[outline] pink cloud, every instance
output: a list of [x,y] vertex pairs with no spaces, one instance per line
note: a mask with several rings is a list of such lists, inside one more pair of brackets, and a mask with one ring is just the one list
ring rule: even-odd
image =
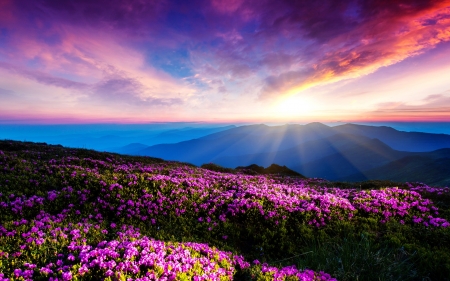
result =
[[[418,2],[403,3],[404,8],[400,9],[400,4],[393,1],[391,6],[386,5],[377,10],[376,6],[369,5],[362,10],[366,17],[359,23],[357,28],[340,32],[329,38],[326,44],[317,46],[323,54],[316,54],[316,60],[305,69],[287,72],[266,78],[265,85],[261,93],[262,98],[286,94],[288,92],[294,92],[317,85],[338,81],[343,79],[354,78],[371,73],[384,66],[388,66],[399,62],[407,58],[418,55],[434,47],[438,44],[450,40],[450,1],[437,1],[422,5]],[[309,34],[322,40],[328,36]],[[371,12],[368,8],[374,8]]]
[[241,0],[213,0],[211,3],[213,7],[214,8],[219,11],[223,13],[232,13],[236,11],[243,3],[245,1]]
[[450,118],[450,96],[448,95],[435,94],[425,97],[420,105],[411,105],[405,102],[394,102],[380,103],[377,110],[368,114],[375,119],[398,120],[412,120],[416,119],[425,121],[426,120],[432,121],[447,120]]
[[181,99],[177,98],[159,98],[146,95],[145,96],[146,88],[139,80],[118,75],[112,75],[106,77],[91,87],[92,92],[94,97],[98,98],[107,103],[113,103],[126,104],[134,106],[143,107],[169,106],[183,103]]
[[15,19],[13,12],[13,8],[14,6],[13,4],[13,0],[0,0],[0,24],[5,25],[7,25],[12,23],[16,20]]
[[83,90],[87,89],[89,85],[82,83],[59,77],[55,77],[43,72],[34,70],[30,70],[20,67],[16,66],[6,63],[0,62],[0,68],[19,75],[36,81],[43,84],[64,88],[71,89]]
[[[86,108],[96,111],[97,117],[115,115],[122,105],[126,108],[120,118],[132,116],[171,116],[158,108],[176,108],[179,116],[225,116],[235,113],[240,116],[264,116],[273,100],[300,92],[306,95],[317,95],[309,87],[328,88],[364,76],[412,57],[421,55],[450,40],[450,1],[401,0],[397,1],[331,1],[250,0],[176,1],[102,0],[98,1],[0,0],[0,70],[16,80],[7,85],[9,79],[1,77],[4,89],[11,89],[19,96],[31,96],[35,88],[40,88],[36,97],[46,101],[61,97],[55,104],[72,114],[89,114]],[[51,107],[35,102],[35,108],[24,98],[22,105],[14,105],[24,111],[31,110],[44,114]],[[384,110],[406,109],[409,101],[404,104],[393,103],[381,105]],[[327,110],[344,103],[330,98],[340,94],[330,90]],[[347,95],[357,100],[369,91],[363,87]],[[444,102],[440,96],[431,96],[422,103],[433,109],[432,101]],[[381,99],[364,103],[371,110],[374,104],[387,99]],[[374,95],[378,88],[368,90]],[[424,93],[417,91],[415,99]]]

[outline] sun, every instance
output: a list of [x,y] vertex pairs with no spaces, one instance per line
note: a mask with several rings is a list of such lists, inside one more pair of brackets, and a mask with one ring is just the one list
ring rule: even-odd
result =
[[313,99],[308,97],[300,96],[289,96],[291,97],[284,98],[278,101],[273,105],[272,109],[273,113],[280,117],[292,117],[309,115],[313,113],[317,108],[317,106]]

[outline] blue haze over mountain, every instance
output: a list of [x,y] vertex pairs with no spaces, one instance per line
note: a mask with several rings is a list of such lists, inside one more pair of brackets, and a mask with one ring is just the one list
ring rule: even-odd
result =
[[242,125],[195,123],[161,123],[159,124],[141,124],[123,125],[119,124],[63,125],[0,125],[0,139],[24,140],[54,144],[61,144],[68,147],[86,148],[125,154],[149,156],[192,163],[196,165],[213,162],[222,166],[232,168],[254,164],[267,167],[273,164],[283,165],[308,177],[318,177],[330,180],[358,181],[370,179],[387,179],[401,181],[421,181],[429,184],[450,185],[450,135],[442,133],[450,132],[450,123],[391,123],[391,125],[412,131],[416,128],[421,129],[425,132],[408,132],[372,123],[364,125],[332,123],[328,126],[320,123],[276,125]]
[[122,152],[122,147],[130,145],[132,146],[140,144],[142,148],[152,145],[162,143],[175,143],[200,137],[223,130],[234,128],[234,125],[224,124],[184,123],[178,123],[135,124],[95,124],[63,125],[36,125],[0,124],[0,139],[7,139],[24,141],[43,142],[50,144],[59,144],[69,147],[93,149],[101,151]]
[[[432,162],[450,158],[450,135],[414,132],[402,132],[386,126],[374,126],[347,124],[332,127],[319,123],[312,123],[305,125],[288,125],[278,126],[256,125],[243,126],[219,132],[196,139],[173,144],[159,144],[133,152],[133,154],[149,156],[192,163],[198,165],[212,162],[222,166],[231,168],[253,164],[268,166],[273,163],[286,166],[308,177],[318,177],[333,180],[354,180],[379,178],[365,173],[400,160],[408,162],[415,157],[425,158]],[[427,177],[427,182],[435,184],[443,184],[450,180],[450,174],[446,177],[440,176],[438,181]],[[398,179],[392,173],[391,179]],[[405,174],[409,172],[397,170],[401,173]]]

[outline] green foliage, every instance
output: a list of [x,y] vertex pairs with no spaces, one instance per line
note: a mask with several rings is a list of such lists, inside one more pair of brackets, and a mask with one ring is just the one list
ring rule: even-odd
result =
[[[210,230],[209,224],[198,222],[198,215],[194,209],[187,208],[182,216],[176,214],[178,205],[163,202],[169,211],[155,215],[155,224],[122,214],[106,212],[103,224],[104,229],[112,222],[138,227],[143,234],[159,240],[177,242],[205,242],[212,246],[245,256],[246,260],[251,261],[255,259],[276,266],[295,265],[299,268],[307,268],[317,271],[325,271],[339,280],[450,280],[450,228],[431,228],[420,225],[402,224],[396,219],[383,224],[374,216],[358,216],[351,220],[334,221],[319,229],[308,224],[308,214],[293,216],[286,212],[286,220],[264,219],[254,208],[243,214],[237,214]],[[115,183],[122,185],[123,189],[110,190],[108,203],[115,207],[119,206],[122,200],[134,200],[143,196],[142,190],[153,195],[162,194],[170,196],[176,184],[145,180],[150,174],[165,175],[167,171],[182,164],[154,158],[125,156],[82,149],[66,149],[60,146],[8,141],[0,141],[0,150],[10,155],[0,171],[0,184],[1,202],[11,194],[18,196],[47,196],[47,191],[56,190],[62,193],[52,202],[25,209],[20,215],[10,211],[0,210],[0,224],[9,229],[15,228],[20,232],[29,226],[21,225],[16,227],[11,223],[22,217],[33,218],[42,210],[55,215],[72,203],[80,214],[72,213],[59,225],[62,227],[92,213],[98,206],[93,204],[98,195],[103,193],[101,181],[108,186]],[[152,172],[132,171],[136,178],[134,185],[129,185],[129,174],[98,163],[81,160],[85,158],[108,162],[110,158],[123,163],[137,162],[146,164],[163,163],[163,168]],[[330,187],[376,189],[392,186],[404,187],[406,185],[387,181],[370,181],[359,183],[320,183]],[[38,263],[46,258],[47,252],[64,252],[67,242],[43,249],[31,244],[26,256],[18,258],[16,262],[30,258]],[[450,221],[450,194],[422,193],[423,197],[432,200],[439,209],[440,216]],[[1,252],[11,252],[22,242],[11,239],[0,239],[0,270],[16,266],[1,257]],[[267,275],[260,274],[256,266],[247,271],[238,271],[234,279],[241,280],[271,280]],[[76,157],[65,170],[58,169],[46,164],[51,160],[69,156]],[[111,237],[101,232],[86,237],[88,243],[94,244]],[[236,171],[213,164],[206,164],[201,167],[214,171],[231,173]],[[78,195],[66,191],[67,186],[85,196],[87,204],[80,204]],[[75,167],[97,168],[98,172],[82,172]],[[202,202],[207,200],[186,193],[187,199]],[[189,280],[190,276],[179,275],[178,280]],[[36,162],[40,165],[29,165]]]
[[417,255],[413,252],[409,252],[400,247],[393,247],[380,241],[375,240],[370,235],[360,234],[348,233],[342,236],[332,238],[327,241],[318,239],[305,248],[305,254],[295,258],[295,260],[299,268],[313,268],[327,272],[339,280],[412,280],[418,277],[415,267],[415,262],[417,262]]
[[344,188],[348,189],[353,188],[364,190],[378,189],[383,188],[396,186],[399,187],[407,187],[406,183],[390,181],[391,180],[366,180],[368,181],[358,182],[333,182],[325,183],[325,185],[332,187]]

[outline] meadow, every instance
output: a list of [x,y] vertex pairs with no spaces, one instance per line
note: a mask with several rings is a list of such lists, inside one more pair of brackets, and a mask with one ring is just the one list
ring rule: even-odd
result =
[[258,174],[244,170],[227,170],[211,164],[205,169],[188,164],[147,157],[136,157],[27,142],[0,141],[0,280],[296,280],[450,280],[450,189],[445,187],[432,187],[419,183],[398,183],[375,181],[351,184],[273,174]]

